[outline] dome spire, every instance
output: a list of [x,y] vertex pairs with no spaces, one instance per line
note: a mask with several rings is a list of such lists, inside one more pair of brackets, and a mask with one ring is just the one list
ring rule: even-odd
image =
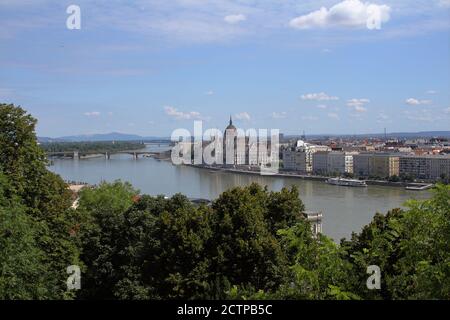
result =
[[232,124],[232,117],[230,113],[230,120],[229,123],[231,127]]

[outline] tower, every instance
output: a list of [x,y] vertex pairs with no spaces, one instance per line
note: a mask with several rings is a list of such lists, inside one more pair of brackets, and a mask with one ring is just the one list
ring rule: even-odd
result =
[[[229,125],[226,128],[224,133],[223,144],[223,149],[224,163],[230,165],[235,165],[237,162],[236,148],[237,146],[237,129],[233,124],[232,120],[232,116],[230,115]],[[230,153],[229,156],[233,159],[228,159],[228,161],[227,160],[227,147],[229,148],[228,151]],[[227,162],[231,162],[230,161],[233,163],[227,163]],[[227,145],[230,144],[232,145]]]

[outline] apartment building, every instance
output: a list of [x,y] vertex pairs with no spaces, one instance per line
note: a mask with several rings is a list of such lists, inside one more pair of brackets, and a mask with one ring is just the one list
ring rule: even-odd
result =
[[301,173],[305,174],[308,172],[307,169],[307,153],[303,151],[291,150],[284,150],[283,153],[283,161],[284,169],[289,170],[298,171]]
[[383,155],[374,155],[369,158],[369,176],[380,177],[382,178],[394,176],[399,176],[399,156]]
[[382,178],[394,176],[398,176],[400,172],[399,171],[399,156],[393,154],[361,153],[363,154],[354,155],[353,160],[353,172],[356,176],[367,177],[371,176],[374,177],[378,177]]
[[399,169],[400,175],[406,175],[411,176],[417,179],[432,180],[436,180],[443,176],[450,177],[450,155],[425,155],[421,156],[406,156],[400,157],[399,164]]
[[333,174],[344,175],[346,172],[346,159],[348,163],[345,152],[325,152],[321,151],[313,154],[313,170],[314,174],[322,175]]
[[369,160],[371,156],[371,154],[366,153],[362,153],[353,156],[353,171],[354,175],[363,177],[367,177],[370,175],[369,172]]
[[321,152],[332,151],[328,146],[316,145],[311,144],[307,143],[302,140],[298,140],[295,147],[291,149],[283,150],[283,157],[284,169],[297,171],[306,174],[312,173],[313,169],[313,154],[317,152]]

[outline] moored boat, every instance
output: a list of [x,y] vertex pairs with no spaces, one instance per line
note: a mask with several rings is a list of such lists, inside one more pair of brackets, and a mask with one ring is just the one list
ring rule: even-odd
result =
[[357,180],[353,179],[337,178],[331,178],[326,181],[329,184],[341,186],[358,187],[367,187],[367,185],[365,181]]

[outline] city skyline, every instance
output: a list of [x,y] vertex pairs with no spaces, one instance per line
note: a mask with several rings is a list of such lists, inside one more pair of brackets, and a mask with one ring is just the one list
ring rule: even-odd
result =
[[[37,135],[55,137],[72,135],[116,132],[131,133],[146,136],[169,136],[175,128],[192,128],[194,120],[204,120],[204,127],[222,128],[231,113],[237,126],[244,128],[276,128],[288,135],[301,135],[303,130],[310,134],[362,134],[387,132],[448,131],[450,111],[449,13],[450,1],[391,1],[387,0],[363,2],[357,0],[311,1],[268,1],[263,4],[245,1],[222,1],[180,0],[167,3],[153,0],[101,2],[75,1],[81,8],[81,30],[66,29],[67,8],[73,2],[44,0],[30,2],[2,0],[0,4],[0,101],[20,105],[38,118]],[[366,28],[364,11],[369,4],[377,6],[383,14],[380,31]]]

